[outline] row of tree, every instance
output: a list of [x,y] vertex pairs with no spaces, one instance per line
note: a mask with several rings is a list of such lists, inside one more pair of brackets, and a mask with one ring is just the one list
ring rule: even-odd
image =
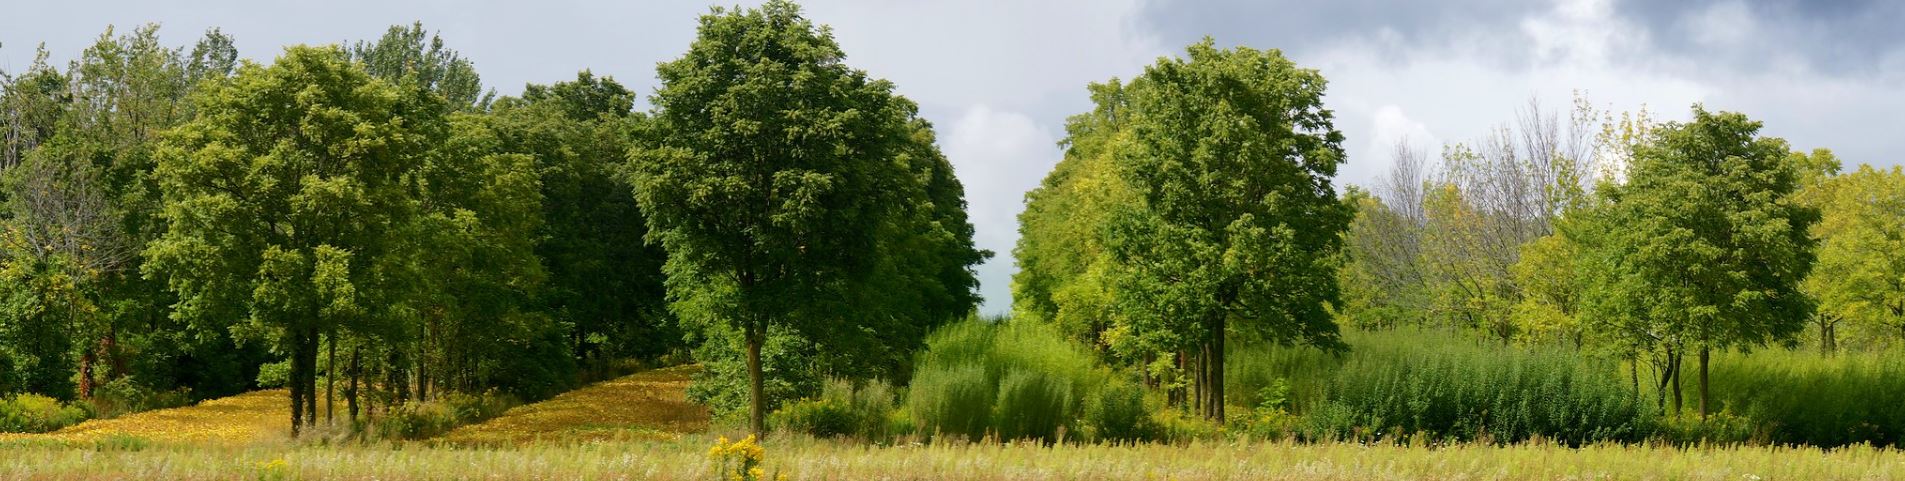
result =
[[893,93],[891,84],[846,66],[829,32],[806,21],[791,2],[772,2],[756,10],[717,10],[701,18],[700,36],[681,59],[662,65],[652,113],[636,113],[631,90],[584,71],[573,82],[528,86],[518,98],[486,93],[473,64],[419,26],[394,27],[380,40],[343,47],[290,46],[270,65],[238,60],[230,38],[214,30],[191,51],[160,46],[155,26],[117,37],[109,30],[64,71],[49,64],[45,51],[29,70],[0,77],[0,129],[4,129],[5,233],[0,275],[5,302],[0,332],[0,391],[91,398],[97,381],[156,390],[187,388],[200,397],[239,392],[280,371],[291,393],[293,433],[318,419],[320,377],[327,400],[341,388],[348,415],[445,393],[499,389],[529,400],[549,396],[580,382],[582,372],[617,359],[656,357],[694,343],[742,349],[698,349],[696,353],[746,353],[755,430],[762,429],[760,350],[771,328],[841,350],[822,364],[844,376],[895,376],[932,326],[968,315],[977,302],[972,267],[990,254],[973,248],[962,188],[913,103]]
[[1565,123],[1533,106],[1515,124],[1492,133],[1477,150],[1461,144],[1445,148],[1439,170],[1410,149],[1398,148],[1390,174],[1370,194],[1351,192],[1347,199],[1360,207],[1347,235],[1350,249],[1341,275],[1348,291],[1337,311],[1345,323],[1375,329],[1407,325],[1467,329],[1500,343],[1564,343],[1600,356],[1626,361],[1637,392],[1645,365],[1660,403],[1679,409],[1683,359],[1694,355],[1702,414],[1708,413],[1707,368],[1712,351],[1795,344],[1811,335],[1826,354],[1838,349],[1841,323],[1857,325],[1861,348],[1879,349],[1899,342],[1905,264],[1898,261],[1905,220],[1905,171],[1862,167],[1846,175],[1830,151],[1794,152],[1785,141],[1759,134],[1762,125],[1736,113],[1713,113],[1696,106],[1691,121],[1656,123],[1644,111],[1615,118],[1579,101]]

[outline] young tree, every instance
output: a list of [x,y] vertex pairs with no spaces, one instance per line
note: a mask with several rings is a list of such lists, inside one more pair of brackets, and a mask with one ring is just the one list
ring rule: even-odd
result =
[[[883,260],[878,254],[885,223],[904,205],[925,200],[901,196],[909,182],[920,182],[902,160],[913,144],[912,104],[892,93],[892,85],[844,65],[844,56],[828,30],[804,19],[792,2],[772,1],[755,10],[717,10],[701,18],[697,38],[683,57],[657,67],[662,84],[652,98],[656,114],[643,128],[646,145],[632,149],[630,167],[637,199],[650,227],[647,238],[668,251],[665,267],[671,309],[685,323],[715,332],[727,330],[741,335],[749,374],[750,428],[763,434],[766,407],[762,393],[761,349],[771,327],[784,326],[822,344],[859,329],[851,303]],[[850,351],[861,346],[835,346]]]
[[1793,200],[1799,174],[1784,140],[1758,136],[1761,124],[1736,113],[1712,113],[1696,105],[1692,122],[1668,124],[1659,130],[1653,142],[1636,147],[1625,185],[1604,184],[1599,190],[1606,198],[1598,223],[1600,232],[1580,236],[1585,249],[1600,251],[1589,266],[1602,272],[1590,274],[1587,294],[1604,317],[1638,320],[1644,328],[1623,330],[1630,335],[1648,331],[1667,352],[1667,377],[1677,381],[1681,357],[1689,350],[1697,351],[1701,415],[1709,413],[1708,364],[1711,350],[1755,346],[1791,336],[1801,328],[1814,306],[1797,288],[1812,266],[1814,242],[1807,234],[1819,213]]
[[1188,48],[1188,59],[1161,59],[1130,85],[1130,147],[1116,154],[1120,173],[1135,189],[1142,205],[1119,208],[1109,226],[1109,250],[1118,264],[1121,301],[1137,335],[1183,339],[1178,347],[1198,350],[1202,415],[1221,421],[1225,417],[1224,370],[1225,339],[1234,331],[1265,339],[1342,348],[1338,330],[1325,306],[1338,302],[1336,261],[1353,209],[1338,199],[1330,180],[1343,160],[1342,135],[1332,126],[1332,113],[1321,105],[1325,82],[1317,71],[1300,68],[1277,52],[1240,48],[1220,51],[1208,39]]
[[272,336],[289,358],[293,434],[315,417],[315,368],[320,334],[341,323],[346,329],[401,307],[401,288],[387,283],[415,277],[402,273],[413,264],[404,255],[418,208],[404,181],[424,165],[432,147],[444,141],[443,109],[434,97],[410,95],[372,78],[338,47],[291,47],[269,67],[247,63],[229,80],[218,81],[194,97],[195,117],[165,138],[155,175],[164,198],[166,231],[145,249],[152,275],[162,276],[179,299],[173,315],[202,322],[243,318],[238,329]]

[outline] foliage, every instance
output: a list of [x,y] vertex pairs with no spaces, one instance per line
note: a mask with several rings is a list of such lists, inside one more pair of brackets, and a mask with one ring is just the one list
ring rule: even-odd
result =
[[[1856,171],[1823,179],[1807,186],[1800,195],[1802,202],[1821,210],[1822,220],[1811,227],[1811,236],[1818,241],[1818,264],[1800,287],[1820,304],[1814,322],[1821,325],[1820,342],[1825,351],[1835,350],[1838,324],[1846,321],[1853,330],[1848,337],[1874,347],[1900,345],[1905,339],[1905,169],[1894,167],[1888,170],[1862,165]],[[1813,154],[1830,158],[1830,152]]]
[[651,99],[656,111],[638,130],[642,144],[631,150],[629,169],[636,197],[649,228],[646,238],[669,253],[663,268],[671,311],[690,328],[735,333],[744,347],[750,391],[750,427],[761,434],[768,409],[760,352],[773,328],[783,328],[845,356],[893,359],[881,352],[895,341],[881,337],[890,332],[925,334],[918,326],[940,322],[969,310],[972,297],[953,296],[949,313],[899,309],[943,304],[875,304],[866,313],[853,309],[880,295],[969,290],[971,285],[943,285],[949,272],[956,282],[978,258],[970,255],[941,256],[938,260],[901,257],[942,255],[946,249],[908,250],[897,233],[925,227],[924,238],[948,242],[953,251],[972,248],[958,242],[960,227],[945,224],[955,218],[916,206],[926,203],[927,187],[912,162],[921,151],[915,104],[894,94],[892,84],[847,66],[830,32],[802,17],[795,4],[774,0],[757,9],[718,9],[702,17],[696,40],[682,58],[657,66],[661,85]]
[[[1625,184],[1602,184],[1603,203],[1587,216],[1587,228],[1563,231],[1584,248],[1584,312],[1601,332],[1624,339],[1638,351],[1660,351],[1669,372],[1679,373],[1680,359],[1690,351],[1699,353],[1700,414],[1709,413],[1708,362],[1710,351],[1735,347],[1752,348],[1794,336],[1814,310],[1813,302],[1798,291],[1798,283],[1813,267],[1816,243],[1807,233],[1820,216],[1818,210],[1793,201],[1800,173],[1791,160],[1786,141],[1758,135],[1761,124],[1736,113],[1712,113],[1696,105],[1692,122],[1663,125],[1651,142],[1636,147]],[[1676,393],[1674,406],[1679,407],[1677,374],[1670,377]]]
[[459,426],[480,422],[497,416],[521,403],[511,396],[495,393],[476,395],[451,393],[432,400],[421,402],[410,402],[396,407],[374,421],[375,425],[371,431],[378,439],[403,440],[414,440],[430,438],[445,434]]
[[[745,420],[749,412],[750,401],[748,368],[743,353],[746,348],[739,336],[731,333],[720,335],[705,339],[693,352],[702,369],[694,375],[694,382],[688,391],[688,398],[707,406],[720,418]],[[779,409],[783,403],[813,396],[821,392],[823,374],[808,355],[815,349],[814,344],[784,328],[771,329],[760,351],[760,367],[763,379],[761,404],[769,411]]]
[[1540,349],[1499,351],[1481,349],[1397,350],[1399,338],[1390,338],[1388,346],[1363,344],[1332,378],[1328,404],[1318,407],[1307,434],[1313,438],[1400,441],[1419,433],[1437,440],[1516,442],[1536,437],[1576,445],[1600,442],[1645,440],[1653,431],[1653,413],[1641,397],[1608,374],[1615,371],[1609,366],[1587,363],[1566,352]]
[[926,350],[920,355],[906,405],[921,433],[977,440],[991,435],[1006,440],[1031,439],[1056,442],[1064,432],[1075,438],[1081,435],[1086,404],[1104,386],[1106,374],[1098,370],[1091,352],[1059,336],[1051,327],[1033,322],[972,319],[944,327],[929,337]]
[[898,435],[909,434],[902,412],[897,409],[899,398],[893,388],[882,382],[872,381],[856,388],[851,381],[830,378],[826,383],[819,396],[787,403],[770,416],[770,424],[781,430],[803,433],[818,437],[853,437],[868,441],[885,442]]
[[0,399],[0,432],[21,433],[37,433],[54,431],[87,420],[91,415],[87,410],[79,406],[62,403],[58,399],[36,394],[16,394]]

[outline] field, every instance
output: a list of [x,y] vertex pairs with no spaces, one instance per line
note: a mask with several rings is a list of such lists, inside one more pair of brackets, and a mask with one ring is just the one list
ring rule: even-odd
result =
[[[1858,447],[1828,451],[1809,448],[1721,448],[1699,449],[1610,445],[1573,449],[1548,445],[1415,447],[1342,444],[1214,444],[1114,446],[1057,446],[976,444],[882,447],[791,437],[768,441],[765,468],[793,480],[848,479],[970,479],[974,480],[1097,479],[1163,480],[1298,479],[1315,480],[1416,479],[1514,480],[1519,479],[1690,479],[1703,480],[1812,479],[1897,479],[1905,476],[1905,457],[1894,451]],[[542,442],[518,447],[459,448],[438,446],[334,447],[270,444],[247,446],[153,446],[138,450],[98,450],[26,445],[0,449],[0,476],[9,479],[605,479],[716,480],[706,456],[710,435],[691,435],[672,440],[571,443]]]
[[[364,479],[599,479],[718,480],[707,455],[716,438],[729,428],[709,428],[705,411],[681,397],[692,367],[652,370],[601,383],[544,402],[520,407],[488,422],[467,426],[437,440],[376,445],[293,443],[274,429],[284,410],[281,391],[262,391],[180,408],[81,424],[56,433],[0,437],[0,479]],[[1905,452],[1860,446],[1837,449],[1725,446],[1683,448],[1646,444],[1599,444],[1576,449],[1549,444],[1412,446],[1323,443],[1194,442],[1181,444],[1093,445],[1016,443],[899,443],[893,447],[782,434],[764,443],[766,472],[793,480],[848,479],[968,479],[975,480],[1096,479],[1166,480],[1297,479],[1311,480],[1412,479],[1512,480],[1519,479],[1684,479],[1707,480],[1804,479],[1894,479],[1905,477]]]

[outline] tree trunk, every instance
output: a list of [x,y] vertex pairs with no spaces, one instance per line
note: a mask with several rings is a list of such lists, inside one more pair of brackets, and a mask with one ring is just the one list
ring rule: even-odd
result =
[[1705,420],[1709,414],[1709,381],[1708,370],[1710,355],[1710,346],[1702,345],[1698,358],[1699,366],[1699,371],[1698,376],[1700,396],[1699,403],[1699,409],[1702,420]]
[[756,435],[757,439],[764,438],[765,434],[764,412],[765,408],[764,391],[764,384],[761,360],[761,351],[764,340],[765,326],[749,326],[744,332],[747,355],[746,363],[749,374],[750,408],[750,429]]
[[302,331],[294,328],[291,333],[291,352],[289,353],[290,371],[288,378],[291,402],[291,435],[294,439],[300,434],[303,422],[304,406],[305,399],[303,393],[302,371],[305,367],[302,352],[304,345],[301,338]]
[[1227,320],[1220,317],[1215,321],[1214,344],[1212,351],[1213,360],[1210,370],[1212,394],[1212,405],[1213,417],[1221,425],[1226,421],[1225,364],[1226,356]]
[[1670,355],[1670,375],[1672,382],[1672,391],[1673,413],[1677,416],[1683,412],[1683,399],[1681,385],[1681,367],[1683,354],[1679,352],[1672,352]]
[[78,381],[79,397],[82,399],[92,399],[94,390],[93,373],[96,356],[92,350],[87,350],[82,355],[80,361]]
[[347,413],[350,423],[354,427],[358,418],[359,409],[358,405],[359,383],[360,366],[359,361],[359,347],[354,345],[351,351],[351,357],[348,369],[349,381],[345,393],[347,404]]
[[325,416],[326,425],[334,423],[335,392],[337,372],[336,366],[337,362],[337,338],[337,331],[334,327],[329,335],[326,365]]
[[1200,417],[1208,417],[1205,401],[1207,386],[1205,382],[1205,362],[1208,356],[1208,341],[1198,345],[1198,350],[1192,361],[1192,380],[1193,404],[1196,414]]
[[315,426],[317,421],[316,364],[319,345],[319,331],[314,327],[306,329],[304,340],[305,344],[305,375],[304,379],[305,409],[305,421],[308,426]]

